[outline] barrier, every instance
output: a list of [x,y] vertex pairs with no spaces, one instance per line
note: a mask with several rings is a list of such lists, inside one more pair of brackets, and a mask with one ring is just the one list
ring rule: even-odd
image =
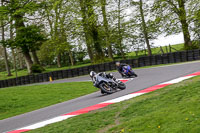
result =
[[[106,63],[93,65],[76,68],[72,69],[55,71],[46,73],[43,73],[35,75],[29,75],[11,79],[5,80],[0,80],[0,88],[10,87],[13,86],[23,85],[49,81],[50,76],[52,80],[75,77],[89,74],[90,71],[100,72],[107,71],[115,70],[116,68],[115,61],[112,62]],[[200,49],[195,49],[197,50],[191,50],[178,52],[170,53],[160,55],[146,56],[137,58],[139,59],[135,59],[121,60],[120,62],[128,64],[135,68],[137,67],[141,67],[146,66],[163,64],[174,63],[190,61],[196,60],[200,60]]]

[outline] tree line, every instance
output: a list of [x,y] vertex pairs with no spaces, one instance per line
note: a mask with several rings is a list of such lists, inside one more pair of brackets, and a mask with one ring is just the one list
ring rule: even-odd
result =
[[74,65],[88,58],[91,63],[98,63],[108,61],[113,61],[115,56],[119,56],[124,59],[126,58],[126,53],[134,49],[139,49],[143,47],[147,48],[149,57],[152,55],[151,49],[152,45],[151,41],[155,39],[161,34],[170,35],[179,33],[183,33],[185,49],[193,49],[199,47],[194,43],[200,39],[200,4],[199,0],[192,0],[188,1],[184,0],[150,0],[146,1],[142,0],[1,0],[0,12],[1,40],[0,56],[1,68],[4,63],[9,76],[11,74],[9,66],[22,68],[26,67],[30,75],[34,70],[31,68],[38,67],[43,70],[42,66],[53,65],[57,64],[57,67],[61,67],[64,65]]

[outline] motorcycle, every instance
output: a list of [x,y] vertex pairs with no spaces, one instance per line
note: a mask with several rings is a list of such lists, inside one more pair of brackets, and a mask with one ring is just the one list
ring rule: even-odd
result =
[[125,66],[123,66],[123,76],[127,77],[125,78],[137,77],[137,73],[136,75],[135,73],[129,65]]
[[106,76],[103,76],[98,74],[94,77],[96,77],[95,85],[94,86],[100,89],[101,89],[102,94],[104,93],[111,94],[117,91],[117,89],[123,90],[126,89],[126,85],[122,82],[121,81],[114,78],[115,77],[111,78],[107,78]]

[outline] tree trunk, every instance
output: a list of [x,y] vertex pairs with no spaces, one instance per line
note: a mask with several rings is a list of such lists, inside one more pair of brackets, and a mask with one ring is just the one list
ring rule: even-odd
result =
[[25,69],[25,63],[24,65],[25,61],[24,63],[24,57],[22,53],[21,54],[21,50],[17,49],[16,52],[17,50],[17,59],[19,63],[19,68],[22,69],[20,70]]
[[178,1],[179,7],[179,17],[182,27],[183,34],[184,38],[185,46],[184,44],[185,49],[189,49],[192,45],[192,42],[190,36],[189,30],[188,26],[189,27],[187,22],[185,6],[185,0],[180,0]]
[[7,73],[7,76],[12,76],[9,65],[8,61],[7,52],[6,48],[4,47],[3,46],[4,54],[4,59]]
[[85,0],[80,0],[81,13],[82,17],[82,23],[85,36],[87,49],[88,54],[91,61],[92,62],[94,62],[93,54],[92,47],[92,42],[91,37],[89,33],[88,25],[87,21],[86,10]]
[[106,4],[106,0],[101,0],[101,8],[103,16],[103,21],[105,30],[106,38],[106,45],[108,49],[108,54],[109,58],[111,58],[113,60],[112,48],[110,42],[110,38],[108,26],[108,22],[107,18],[106,7],[105,8]]
[[94,46],[96,53],[96,60],[102,60],[100,61],[104,60],[104,54],[102,50],[101,44],[99,42],[99,34],[97,28],[98,27],[93,27],[92,31],[92,35],[94,42]]
[[12,49],[12,53],[14,65],[15,73],[16,79],[18,77],[17,72],[17,68],[16,59],[16,55],[14,49]]
[[153,55],[152,54],[150,45],[148,35],[148,33],[145,20],[144,18],[143,7],[143,2],[144,1],[140,0],[140,13],[142,21],[143,34],[144,34],[146,45],[147,43],[148,55],[149,56]]
[[69,54],[72,67],[73,65],[74,67],[74,60],[72,52],[69,50]]
[[29,53],[30,52],[23,52],[23,54],[25,58],[25,60],[27,64],[27,69],[29,74],[32,74],[32,72],[31,68],[33,64],[33,62]]
[[[11,49],[12,51],[13,60],[15,73],[16,79],[18,77],[17,73],[17,69],[16,58],[16,54],[14,49],[13,48]],[[11,17],[10,28],[10,39],[13,40],[13,24],[12,19]]]
[[61,66],[61,55],[60,52],[57,56],[57,65],[59,69]]
[[32,51],[31,54],[32,52],[33,62],[35,64],[41,65],[40,64],[36,51]]
[[121,13],[121,0],[119,0],[118,3],[118,36],[119,34],[118,43],[120,51],[120,53],[123,59],[125,59],[125,55],[123,50],[122,41],[121,27],[121,15],[120,17]]
[[[8,60],[6,47],[3,45],[3,50],[5,65],[7,73],[7,76],[12,76],[9,65]],[[5,34],[4,25],[3,18],[1,18],[1,22],[2,34],[2,41],[4,45],[5,38]],[[3,0],[1,0],[1,4],[2,8],[4,5],[3,4]]]

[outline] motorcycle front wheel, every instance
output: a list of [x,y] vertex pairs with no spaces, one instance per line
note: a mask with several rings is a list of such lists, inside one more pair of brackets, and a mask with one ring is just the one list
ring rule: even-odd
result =
[[130,71],[131,74],[129,75],[136,77],[137,77],[137,75],[134,71]]
[[112,88],[106,83],[101,83],[99,86],[99,87],[102,91],[103,92],[108,94],[112,94],[114,92]]
[[120,81],[118,84],[118,88],[122,90],[126,89],[126,85],[122,82]]

